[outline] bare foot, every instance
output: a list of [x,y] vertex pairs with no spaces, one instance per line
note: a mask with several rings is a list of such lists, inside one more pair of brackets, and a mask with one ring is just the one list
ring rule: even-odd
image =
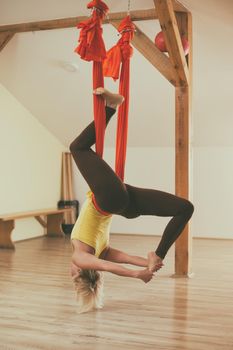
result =
[[157,256],[155,252],[150,252],[147,254],[148,260],[148,268],[149,270],[154,272],[159,270],[164,265],[162,259],[158,256]]
[[154,275],[152,271],[150,271],[147,267],[146,269],[140,270],[137,272],[137,278],[138,278],[145,282],[146,283],[147,283],[152,279]]
[[106,89],[102,87],[99,87],[93,91],[93,94],[97,95],[101,95],[105,100],[106,102],[106,106],[116,109],[118,105],[122,104],[124,100],[124,97],[119,94],[116,94],[112,93]]

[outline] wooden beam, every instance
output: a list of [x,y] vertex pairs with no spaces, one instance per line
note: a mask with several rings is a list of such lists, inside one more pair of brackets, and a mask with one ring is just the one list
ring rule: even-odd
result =
[[175,12],[187,13],[191,13],[189,11],[183,4],[176,0],[172,0],[173,6]]
[[136,26],[136,32],[132,41],[132,45],[155,67],[172,85],[176,86],[178,83],[176,77],[176,73],[168,57],[164,54],[158,49],[157,48],[152,40]]
[[[176,177],[176,194],[184,198],[190,199],[191,193],[190,189],[191,185],[190,182],[192,171],[192,161],[190,145],[191,123],[192,101],[192,57],[193,53],[192,48],[192,18],[190,13],[183,13],[178,16],[177,21],[179,28],[181,34],[186,36],[190,45],[190,50],[187,59],[189,70],[189,86],[176,88],[176,171],[175,169]],[[189,229],[189,225],[187,225],[185,229],[175,244],[175,277],[184,276],[190,276],[192,273],[191,259],[192,261],[192,238]]]
[[[87,19],[87,16],[77,16],[79,17],[64,18],[60,19],[40,21],[34,22],[25,23],[0,26],[0,32],[5,32],[7,31],[16,33],[23,32],[46,30],[58,29],[76,27],[78,23]],[[155,7],[151,9],[130,11],[130,14],[132,21],[137,21],[157,19],[158,17]],[[110,13],[103,23],[110,23],[108,21],[121,20],[127,16],[127,12],[119,12],[115,13]],[[187,11],[177,0],[173,0],[174,10],[178,12],[185,12]]]
[[[80,16],[78,17],[64,18],[60,19],[40,21],[34,22],[25,23],[9,25],[0,26],[0,32],[4,32],[8,31],[16,33],[23,32],[38,31],[43,30],[62,29],[67,28],[76,27],[78,23],[89,18],[86,16]],[[132,11],[131,13],[131,17],[133,21],[149,20],[157,18],[155,9],[151,8],[153,9]],[[103,23],[108,23],[112,20],[121,20],[127,16],[127,12],[119,12],[115,13],[110,13]]]
[[14,35],[14,33],[10,32],[7,31],[7,32],[0,33],[0,52],[3,49],[12,38]]
[[186,37],[189,43],[189,48],[190,46],[189,53],[186,57],[186,61],[188,66],[189,72],[190,84],[192,84],[192,77],[193,61],[192,63],[193,57],[193,47],[192,28],[192,17],[191,13],[176,13],[176,18],[178,27],[181,37],[184,36]]
[[180,35],[173,7],[172,0],[154,0],[158,15],[161,27],[163,31],[167,48],[171,62],[175,69],[178,78],[180,82],[179,83],[180,86],[184,86],[189,84],[189,73],[188,68],[185,57]]
[[[168,81],[175,86],[177,85],[175,71],[170,62],[167,56],[161,52],[157,48],[153,42],[150,38],[146,36],[146,34],[141,31],[139,27],[136,26],[136,31],[134,37],[132,41],[132,45],[155,67]],[[117,29],[120,23],[120,21],[111,21],[111,24]]]

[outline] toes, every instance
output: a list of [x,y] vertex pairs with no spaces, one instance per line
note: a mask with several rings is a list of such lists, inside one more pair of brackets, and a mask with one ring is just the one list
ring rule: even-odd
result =
[[93,90],[93,94],[98,95],[102,95],[104,92],[104,88],[100,87],[97,88]]

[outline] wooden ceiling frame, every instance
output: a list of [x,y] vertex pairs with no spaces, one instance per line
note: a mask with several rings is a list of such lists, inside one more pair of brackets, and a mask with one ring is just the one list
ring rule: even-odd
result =
[[[147,60],[174,86],[183,85],[188,82],[186,78],[181,74],[182,70],[178,69],[179,76],[177,73],[177,65],[172,60],[158,50],[151,39],[137,27],[137,31],[133,40],[132,43],[137,50],[142,53]],[[3,49],[13,36],[17,33],[46,30],[70,28],[78,26],[76,24],[88,18],[85,16],[79,16],[81,17],[66,18],[60,19],[26,23],[8,25],[0,26],[0,45],[0,51]],[[145,10],[137,10],[130,13],[132,21],[136,21],[158,19],[159,14],[156,8]],[[119,12],[115,13],[110,13],[104,23],[112,23],[116,28],[117,24],[128,14],[126,12]],[[171,0],[174,10],[178,14],[187,13],[188,10],[176,0]]]
[[[180,3],[176,0],[154,0],[155,8],[146,10],[131,11],[130,14],[132,21],[137,21],[159,19],[161,27],[164,33],[169,56],[159,51],[155,46],[152,40],[136,26],[136,32],[132,44],[169,82],[175,86],[176,122],[175,141],[176,156],[175,163],[175,176],[176,195],[188,199],[189,197],[190,170],[191,166],[190,158],[190,122],[192,99],[192,17],[190,12]],[[87,19],[86,15],[78,17],[68,18],[0,26],[0,52],[16,33],[67,28],[76,27],[78,23]],[[191,236],[189,232],[189,227],[188,224],[176,243],[175,252],[175,277],[189,277],[192,275],[191,266]],[[116,28],[120,21],[127,16],[127,12],[118,12],[116,13],[110,13],[104,23],[110,23]],[[188,39],[190,47],[189,55],[185,58],[180,35],[185,35]]]

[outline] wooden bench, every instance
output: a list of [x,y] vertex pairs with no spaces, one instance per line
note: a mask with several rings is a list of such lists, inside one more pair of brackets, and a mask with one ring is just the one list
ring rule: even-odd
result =
[[64,214],[64,213],[72,211],[72,208],[65,208],[63,209],[49,209],[33,211],[12,214],[0,215],[0,248],[13,249],[15,248],[14,244],[11,239],[11,234],[15,226],[15,220],[28,218],[33,217],[40,223],[45,230],[45,234],[49,236],[64,236],[64,233],[62,231],[61,226]]

